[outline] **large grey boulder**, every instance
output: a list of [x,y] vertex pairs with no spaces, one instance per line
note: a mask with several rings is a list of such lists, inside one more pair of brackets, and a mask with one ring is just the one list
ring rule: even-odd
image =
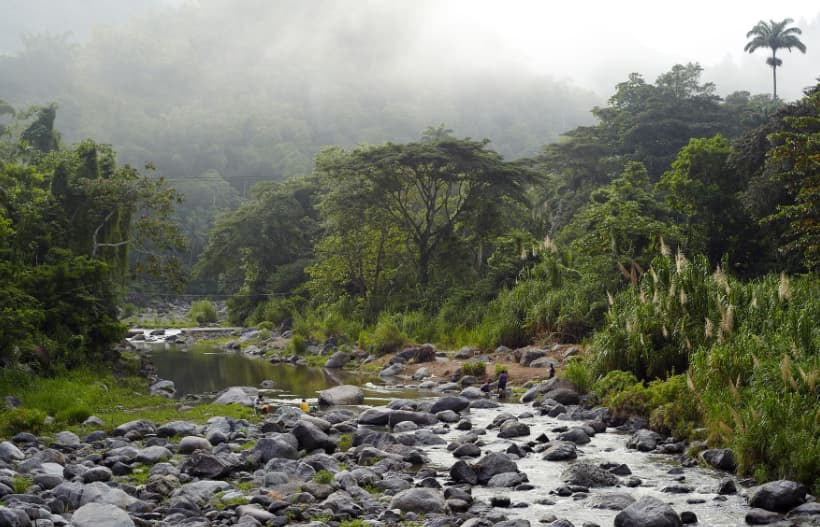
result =
[[212,447],[211,443],[206,438],[198,436],[185,436],[180,441],[177,450],[178,454],[190,454],[197,450],[211,451]]
[[318,449],[323,450],[328,453],[333,453],[336,448],[336,443],[317,426],[310,422],[303,420],[298,423],[293,429],[291,433],[297,438],[300,449],[311,451]]
[[202,451],[196,451],[181,465],[180,470],[185,473],[198,478],[216,479],[226,475],[234,468],[234,465],[223,457]]
[[505,473],[497,474],[491,478],[486,484],[488,487],[503,488],[513,488],[520,484],[528,481],[527,475],[520,472],[507,472]]
[[361,413],[358,418],[358,423],[362,425],[368,425],[383,426],[388,424],[392,410],[380,407],[370,408]]
[[733,472],[737,466],[734,454],[732,450],[723,448],[725,449],[708,449],[701,452],[700,456],[702,460],[711,466],[721,470]]
[[149,394],[168,398],[173,398],[176,393],[176,390],[174,382],[169,380],[160,380],[153,384],[149,388]]
[[364,400],[364,395],[363,391],[360,387],[351,385],[341,385],[326,390],[318,391],[318,398],[319,404],[332,406],[335,405],[350,405],[361,404]]
[[480,459],[475,466],[476,470],[476,475],[479,483],[486,484],[494,475],[508,472],[518,472],[518,468],[515,462],[507,455],[503,453],[494,452],[487,455]]
[[427,412],[419,412],[400,410],[395,410],[390,414],[390,418],[388,424],[395,424],[404,421],[410,421],[422,426],[431,426],[437,424],[438,420],[436,416]]
[[156,433],[156,428],[154,424],[146,420],[137,420],[124,423],[115,428],[113,432],[113,436],[128,436],[132,438],[140,438],[146,435]]
[[557,438],[558,440],[571,442],[577,445],[582,445],[586,444],[590,442],[590,437],[584,429],[577,427],[572,428],[559,434]]
[[547,352],[546,350],[536,349],[530,349],[523,352],[520,360],[520,364],[524,366],[529,366],[532,362],[545,356],[546,356]]
[[389,509],[398,509],[404,512],[427,513],[443,513],[445,510],[445,501],[442,493],[436,489],[424,488],[412,488],[400,492],[394,496],[390,503]]
[[108,504],[124,509],[137,501],[137,499],[118,488],[113,488],[102,482],[92,482],[83,487],[80,503],[81,506],[91,503]]
[[71,519],[70,527],[134,527],[135,525],[133,521],[125,511],[114,505],[99,503],[88,503],[75,511]]
[[154,445],[156,446],[150,446],[139,450],[135,459],[138,462],[148,465],[153,465],[161,461],[165,461],[171,458],[173,454],[166,448],[162,446]]
[[298,441],[288,441],[284,433],[279,436],[260,438],[253,447],[253,453],[259,455],[262,462],[266,463],[272,459],[277,458],[294,459],[298,459]]
[[544,399],[551,399],[563,405],[576,405],[580,403],[580,396],[576,389],[564,388],[560,388],[544,392]]
[[626,443],[627,448],[636,449],[643,452],[648,452],[654,450],[662,439],[662,437],[656,432],[646,429],[640,429],[634,433],[632,437]]
[[568,467],[561,475],[561,480],[570,485],[578,485],[586,487],[604,487],[618,485],[619,479],[615,475],[595,465],[589,463],[577,462]]
[[248,387],[237,386],[228,388],[220,393],[214,401],[214,404],[237,404],[249,407],[254,406],[254,401],[258,393],[258,389],[254,387]]
[[595,509],[615,510],[619,511],[624,509],[636,502],[635,498],[631,495],[626,493],[605,493],[601,494],[595,494],[586,502],[586,506]]
[[441,411],[447,410],[451,410],[455,412],[459,412],[469,406],[470,402],[467,398],[448,396],[440,398],[434,402],[430,410],[431,413],[435,414]]
[[[539,394],[546,394],[550,392],[561,390],[566,390],[577,394],[577,386],[572,382],[564,378],[554,377],[535,386],[523,394],[520,399],[520,402],[525,403],[535,400]],[[578,403],[569,403],[573,405]]]
[[187,421],[173,421],[163,424],[157,428],[156,432],[159,437],[164,437],[185,436],[192,435],[196,432],[197,426],[195,423]]
[[11,462],[23,460],[25,456],[21,450],[17,446],[12,443],[8,441],[3,441],[0,445],[0,460],[7,462]]
[[201,480],[186,484],[174,491],[171,498],[181,498],[190,501],[198,506],[202,506],[209,502],[216,493],[230,489],[231,487],[227,482],[210,480]]
[[348,353],[340,351],[333,354],[325,363],[324,367],[330,369],[337,369],[341,368],[350,361],[351,357]]
[[562,461],[577,458],[577,449],[575,444],[571,442],[561,441],[554,441],[556,442],[551,442],[549,448],[547,448],[542,459],[549,461]]
[[459,396],[465,398],[469,400],[481,399],[488,395],[481,391],[481,389],[476,387],[467,387],[460,392]]
[[401,373],[405,368],[403,364],[399,363],[395,363],[385,368],[379,372],[379,377],[390,377],[395,376]]
[[771,511],[784,512],[797,506],[803,504],[806,500],[806,487],[802,484],[797,482],[786,480],[776,480],[764,484],[754,488],[750,491],[749,498],[749,506],[756,508],[760,508]]
[[501,425],[498,435],[499,438],[508,438],[526,436],[530,434],[530,429],[528,425],[514,419],[509,419]]
[[457,483],[469,483],[470,485],[474,485],[478,483],[478,478],[476,473],[472,466],[462,460],[459,460],[451,466],[449,473],[451,478]]
[[59,449],[71,449],[80,448],[81,442],[78,435],[70,431],[63,431],[56,434],[53,442],[52,447]]
[[681,527],[682,523],[677,513],[667,504],[656,498],[649,496],[644,496],[634,503],[624,509],[615,516],[614,527]]

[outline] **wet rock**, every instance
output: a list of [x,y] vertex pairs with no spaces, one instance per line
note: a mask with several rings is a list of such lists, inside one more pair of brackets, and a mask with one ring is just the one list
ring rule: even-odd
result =
[[136,525],[126,512],[114,505],[99,503],[88,503],[75,511],[72,516],[71,521],[71,527],[133,527]]
[[186,436],[181,439],[177,449],[177,453],[185,455],[190,454],[197,450],[211,451],[212,447],[211,443],[205,438],[197,436]]
[[577,449],[575,444],[570,442],[557,441],[551,443],[548,449],[544,452],[543,459],[547,461],[562,461],[577,458]]
[[644,452],[654,451],[662,437],[657,433],[647,429],[641,429],[634,433],[632,437],[627,442],[626,447]]
[[506,454],[500,453],[490,453],[479,460],[475,466],[478,482],[484,484],[497,474],[508,472],[518,472],[518,466]]
[[490,505],[493,507],[498,507],[505,508],[510,507],[511,503],[511,499],[507,496],[492,496],[490,500]]
[[416,381],[420,381],[430,376],[430,373],[428,369],[429,368],[423,367],[421,368],[420,368],[412,375],[412,379]]
[[737,493],[737,488],[734,479],[730,478],[723,478],[718,484],[716,492],[720,495],[728,495]]
[[442,493],[434,489],[422,488],[412,488],[400,492],[394,496],[389,505],[391,509],[398,509],[405,513],[410,512],[423,513],[427,514],[432,513],[443,513],[445,510],[445,502]]
[[18,461],[25,459],[25,456],[21,450],[17,446],[12,443],[8,441],[3,441],[0,445],[0,460],[8,463]]
[[563,405],[576,405],[580,403],[580,396],[576,389],[564,388],[559,388],[544,393],[544,399],[551,399]]
[[460,392],[459,396],[471,400],[482,399],[487,395],[479,388],[471,386],[464,389]]
[[680,513],[681,522],[686,525],[699,523],[696,514],[690,511],[684,511]]
[[530,434],[530,427],[526,424],[513,419],[507,419],[501,426],[498,435],[501,438],[509,438],[526,436]]
[[273,436],[260,438],[253,447],[253,453],[259,456],[262,463],[266,463],[272,459],[277,458],[294,459],[298,459],[298,440],[290,434],[281,434]]
[[445,410],[437,413],[435,415],[438,420],[445,423],[455,423],[460,420],[460,416],[455,412],[451,410]]
[[820,502],[809,502],[794,508],[788,513],[787,517],[794,520],[808,522],[812,521],[816,524],[820,524]]
[[197,427],[195,423],[187,421],[172,421],[159,426],[156,431],[157,436],[162,437],[166,437],[187,436],[195,434]]
[[401,433],[405,432],[418,430],[419,426],[415,423],[411,421],[403,421],[398,423],[393,426],[393,431],[396,433]]
[[381,377],[390,377],[395,376],[399,374],[404,370],[405,366],[399,363],[395,363],[387,367],[380,371],[378,375]]
[[103,482],[108,481],[112,479],[112,472],[109,468],[101,466],[97,466],[89,469],[82,474],[81,478],[84,483],[99,482]]
[[309,421],[302,420],[294,427],[291,433],[297,438],[300,449],[304,449],[310,451],[321,449],[328,453],[333,453],[336,448],[336,443],[326,434],[315,425]]
[[745,522],[750,525],[766,525],[778,522],[785,518],[782,514],[759,508],[752,508],[745,516]]
[[442,397],[435,401],[430,409],[430,413],[436,414],[436,413],[447,410],[451,410],[455,412],[459,412],[469,406],[471,401],[466,398],[449,396],[447,397]]
[[318,391],[319,404],[331,406],[338,405],[350,405],[361,404],[364,399],[364,393],[360,387],[351,385],[341,385],[326,390]]
[[488,409],[497,408],[502,405],[496,401],[489,399],[484,398],[480,399],[473,400],[470,404],[470,409]]
[[579,485],[587,487],[603,487],[616,485],[619,481],[617,477],[611,473],[595,465],[588,463],[575,463],[566,469],[561,475],[561,480],[571,485]]
[[481,454],[481,450],[479,446],[473,443],[466,443],[456,448],[453,452],[453,456],[457,458],[464,457],[479,457]]
[[358,418],[358,424],[368,425],[383,426],[388,424],[392,411],[393,410],[379,407],[381,408],[370,408],[361,413]]
[[333,369],[337,369],[342,368],[351,360],[351,356],[348,353],[339,351],[333,354],[326,362],[324,366],[326,368]]
[[255,399],[258,393],[258,389],[254,387],[248,387],[237,386],[228,388],[220,393],[214,401],[214,404],[237,404],[249,407],[253,407]]
[[620,511],[633,504],[636,500],[632,495],[624,493],[606,493],[604,494],[597,494],[593,496],[587,501],[586,505],[594,509],[598,509],[615,510]]
[[806,500],[806,487],[797,482],[786,480],[778,480],[763,484],[751,490],[749,497],[749,504],[751,507],[764,509],[770,511],[784,512],[799,505],[803,504]]
[[670,506],[656,498],[649,496],[644,496],[638,501],[624,509],[615,516],[614,527],[680,527],[682,523],[679,516]]
[[471,430],[473,425],[470,421],[466,419],[462,419],[457,423],[455,428],[458,430],[466,431],[467,430]]
[[566,519],[558,519],[548,524],[548,527],[575,527],[573,523]]
[[586,431],[581,428],[576,427],[569,430],[558,435],[559,440],[573,443],[577,445],[582,445],[586,444],[590,442],[590,438]]
[[735,470],[737,465],[733,451],[730,449],[708,449],[701,452],[700,455],[701,459],[709,465],[715,468],[731,472]]
[[120,425],[114,429],[113,434],[115,436],[127,436],[136,439],[138,439],[150,434],[156,434],[156,429],[154,424],[146,420],[134,420]]
[[438,420],[435,415],[425,412],[419,412],[400,410],[395,410],[391,412],[389,419],[388,425],[397,423],[403,421],[411,421],[421,426],[431,426],[437,424]]
[[451,478],[457,483],[469,483],[470,485],[474,485],[478,483],[478,476],[473,468],[469,464],[462,460],[460,460],[451,466],[449,473]]
[[528,481],[526,474],[519,472],[504,472],[506,473],[497,474],[491,478],[486,484],[488,487],[503,488],[513,488],[522,483]]

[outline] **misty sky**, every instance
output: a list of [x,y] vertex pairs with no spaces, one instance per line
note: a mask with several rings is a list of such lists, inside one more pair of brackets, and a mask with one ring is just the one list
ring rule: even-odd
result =
[[[762,49],[752,56],[743,53],[746,32],[759,20],[791,18],[805,31],[802,38],[809,48],[807,54],[780,52],[784,67],[778,71],[779,92],[786,100],[799,97],[803,88],[814,84],[820,73],[820,3],[815,0],[746,0],[739,2],[692,0],[684,2],[660,2],[656,0],[585,1],[507,0],[361,0],[335,3],[333,17],[348,9],[352,18],[368,10],[384,14],[394,9],[416,34],[414,46],[395,58],[398,65],[417,67],[427,61],[434,63],[444,53],[450,63],[489,71],[515,66],[537,75],[566,78],[605,97],[612,93],[612,88],[632,71],[641,72],[649,82],[676,63],[700,62],[705,68],[704,80],[716,82],[722,95],[741,88],[758,94],[771,90],[771,71],[765,64],[766,53]],[[98,0],[0,0],[0,52],[11,53],[19,46],[21,33],[71,32],[77,42],[82,43],[97,25],[117,26],[136,14],[187,5],[206,5],[209,0],[130,0],[118,2]],[[251,2],[236,0],[230,7],[240,10]],[[322,26],[318,19],[314,27],[295,28],[309,33]],[[214,34],[214,38],[231,38],[230,34]],[[374,46],[386,35],[373,36]]]

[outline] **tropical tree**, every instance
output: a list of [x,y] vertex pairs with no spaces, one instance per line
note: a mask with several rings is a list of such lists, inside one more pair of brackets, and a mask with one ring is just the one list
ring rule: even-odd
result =
[[747,34],[747,38],[752,38],[743,49],[751,54],[759,48],[770,48],[773,56],[767,58],[766,63],[772,67],[773,73],[773,100],[777,100],[776,68],[782,65],[782,60],[776,57],[778,49],[786,49],[791,52],[793,47],[805,54],[806,48],[797,35],[803,34],[798,27],[786,27],[794,21],[790,17],[778,22],[771,20],[767,23],[761,19]]

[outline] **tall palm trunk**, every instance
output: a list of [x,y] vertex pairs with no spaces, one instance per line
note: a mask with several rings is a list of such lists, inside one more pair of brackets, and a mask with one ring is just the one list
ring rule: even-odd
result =
[[773,80],[773,101],[777,101],[777,89],[776,74],[777,62],[776,55],[776,51],[774,48],[772,51],[772,58]]

